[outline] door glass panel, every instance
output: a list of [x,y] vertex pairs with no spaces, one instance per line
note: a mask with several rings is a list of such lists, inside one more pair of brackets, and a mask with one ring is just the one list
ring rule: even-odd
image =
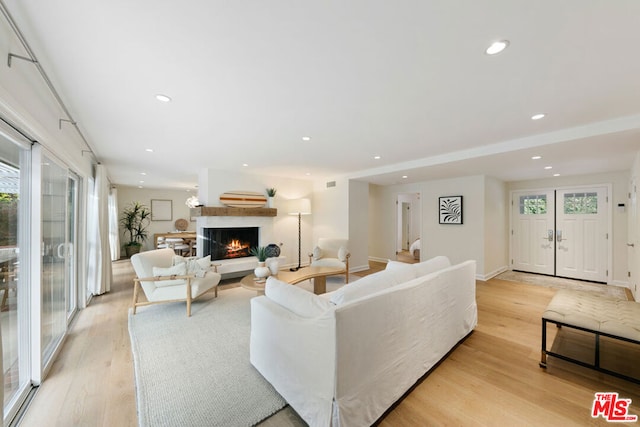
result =
[[598,214],[598,200],[597,193],[593,192],[587,192],[585,193],[564,193],[564,213],[569,215],[574,214]]
[[76,260],[77,244],[77,211],[78,189],[78,179],[75,175],[68,177],[67,204],[67,210],[68,214],[66,243],[65,250],[65,256],[67,265],[66,272],[66,281],[67,321],[71,320],[77,308],[77,264]]
[[22,213],[26,212],[29,195],[24,193],[28,179],[28,167],[22,169],[22,165],[29,162],[29,152],[6,140],[0,136],[0,320],[0,332],[2,336],[2,368],[0,378],[4,377],[4,405],[5,413],[14,412],[19,403],[20,397],[30,384],[28,373],[28,332],[24,320],[28,318],[28,304],[23,303],[29,292],[24,292],[27,285],[25,277],[21,277],[21,263],[24,267],[28,254],[24,241],[25,229],[28,225]]
[[520,214],[527,215],[543,215],[547,213],[547,200],[546,195],[530,195],[520,196],[520,201],[519,206],[520,210]]
[[65,279],[66,254],[67,247],[66,242],[67,178],[68,180],[67,169],[58,165],[52,160],[43,155],[42,170],[42,240],[41,244],[42,264],[42,329],[41,333],[42,343],[42,367],[46,366],[50,360],[56,347],[63,337],[66,330]]

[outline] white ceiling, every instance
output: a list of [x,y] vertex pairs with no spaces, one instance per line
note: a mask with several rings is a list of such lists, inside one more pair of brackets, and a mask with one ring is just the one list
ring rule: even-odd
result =
[[[205,168],[322,180],[344,176],[381,184],[389,184],[472,174],[488,174],[508,181],[629,169],[640,142],[640,2],[636,0],[465,0],[232,1],[202,0],[71,1],[3,0],[5,4],[114,183],[159,188],[195,188],[198,169]],[[508,38],[510,47],[495,57],[483,53],[491,42]],[[171,103],[160,103],[154,96],[161,93],[172,97]],[[529,118],[540,111],[548,116],[535,122]],[[531,161],[533,154],[543,155],[543,160]]]

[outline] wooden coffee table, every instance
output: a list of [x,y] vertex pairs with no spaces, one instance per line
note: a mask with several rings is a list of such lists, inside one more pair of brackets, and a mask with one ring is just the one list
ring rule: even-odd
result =
[[[326,293],[326,277],[331,275],[344,274],[345,268],[327,267],[303,267],[296,271],[282,270],[278,272],[277,279],[290,284],[295,284],[309,279],[313,279],[314,289],[314,294],[319,294]],[[256,281],[255,274],[251,274],[241,279],[241,286],[246,289],[257,291],[258,295],[264,295],[265,281]]]

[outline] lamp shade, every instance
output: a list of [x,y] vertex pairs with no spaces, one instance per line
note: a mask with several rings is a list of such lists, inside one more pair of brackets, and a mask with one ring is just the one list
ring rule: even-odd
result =
[[288,210],[290,215],[311,215],[311,203],[310,199],[303,198],[299,199],[291,200],[289,206]]

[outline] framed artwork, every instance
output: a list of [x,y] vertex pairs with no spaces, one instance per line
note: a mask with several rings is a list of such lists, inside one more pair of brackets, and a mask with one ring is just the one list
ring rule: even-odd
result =
[[445,197],[439,197],[439,224],[463,224],[463,196],[447,196]]
[[151,199],[151,221],[172,221],[172,200]]

